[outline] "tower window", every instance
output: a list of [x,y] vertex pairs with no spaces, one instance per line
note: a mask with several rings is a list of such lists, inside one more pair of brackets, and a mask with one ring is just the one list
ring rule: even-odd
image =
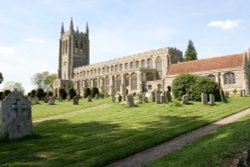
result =
[[76,39],[75,42],[75,48],[78,48],[78,43]]
[[83,49],[83,41],[81,39],[80,45],[80,49]]

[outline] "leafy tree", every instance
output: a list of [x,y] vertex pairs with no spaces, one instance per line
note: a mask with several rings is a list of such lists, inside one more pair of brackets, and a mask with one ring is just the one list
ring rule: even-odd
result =
[[189,94],[189,98],[192,100],[196,100],[197,101],[201,100],[201,93],[212,94],[214,94],[216,99],[216,100],[220,100],[219,89],[219,85],[215,81],[210,78],[196,75],[186,74],[182,74],[178,76],[173,80],[173,82],[172,87],[174,96],[180,100],[183,95],[185,94]]
[[70,88],[68,94],[69,94],[71,99],[75,96],[77,95],[75,90],[72,88]]
[[59,97],[61,97],[64,101],[67,97],[67,93],[64,88],[60,88],[59,91]]
[[87,96],[91,95],[91,89],[89,88],[85,88],[84,98],[89,97]]
[[37,88],[40,88],[47,91],[51,91],[52,90],[53,82],[57,77],[57,75],[55,74],[49,74],[49,72],[48,71],[44,71],[46,72],[37,73],[32,76],[31,80],[33,84],[37,86]]
[[30,97],[34,98],[36,95],[36,90],[32,90],[30,93]]
[[25,93],[23,92],[25,92],[23,87],[21,83],[12,81],[8,82],[6,82],[3,87],[3,91],[6,90],[14,91],[14,89],[16,89],[23,94]]
[[45,93],[43,89],[42,88],[38,88],[36,92],[36,97],[40,98],[38,99],[40,100],[44,98],[46,94]]
[[186,61],[197,60],[197,52],[191,39],[190,41],[189,39],[187,49],[185,52],[185,59]]
[[99,89],[97,87],[93,87],[91,93],[92,97],[95,97],[96,93],[99,97]]

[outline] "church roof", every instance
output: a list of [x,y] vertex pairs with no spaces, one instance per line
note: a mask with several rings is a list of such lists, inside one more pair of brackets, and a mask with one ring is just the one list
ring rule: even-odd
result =
[[228,55],[224,56],[209,58],[197,60],[182,62],[175,64],[170,65],[170,66],[167,72],[167,75],[172,75],[184,73],[192,73],[197,72],[214,70],[231,68],[240,67],[243,65],[243,53],[239,53],[239,54]]

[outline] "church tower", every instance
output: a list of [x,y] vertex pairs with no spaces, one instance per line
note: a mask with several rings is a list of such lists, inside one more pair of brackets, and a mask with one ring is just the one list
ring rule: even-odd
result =
[[59,64],[58,75],[58,79],[65,80],[71,80],[73,77],[73,69],[77,67],[88,65],[89,65],[89,31],[88,24],[86,24],[85,32],[79,32],[78,26],[76,30],[74,28],[73,21],[72,17],[71,19],[68,32],[65,32],[63,23],[62,23],[60,36],[59,45]]

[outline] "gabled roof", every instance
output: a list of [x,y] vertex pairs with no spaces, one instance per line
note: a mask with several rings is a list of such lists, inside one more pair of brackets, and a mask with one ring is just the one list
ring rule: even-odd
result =
[[209,58],[197,60],[182,62],[175,64],[170,65],[170,66],[167,72],[167,75],[172,75],[184,73],[191,73],[205,71],[223,69],[239,67],[242,67],[243,65],[243,58],[244,54],[243,53],[239,53],[239,54],[228,55],[224,56]]

